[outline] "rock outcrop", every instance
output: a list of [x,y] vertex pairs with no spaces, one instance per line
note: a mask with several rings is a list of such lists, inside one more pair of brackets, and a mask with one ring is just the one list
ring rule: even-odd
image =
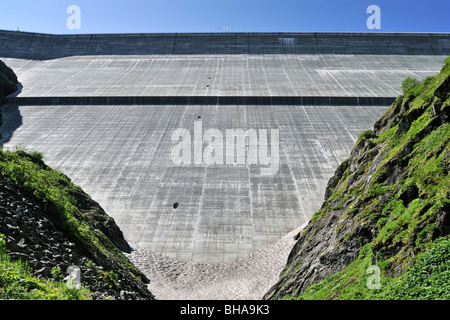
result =
[[17,84],[18,82],[17,76],[15,74],[4,62],[0,60],[0,104],[4,103],[4,98],[12,93],[13,93],[18,90]]
[[[448,237],[450,229],[449,172],[450,161],[449,100],[450,58],[439,75],[426,79],[400,96],[375,124],[373,130],[361,134],[348,159],[339,166],[327,186],[322,207],[313,217],[307,227],[297,235],[297,241],[288,258],[287,264],[278,281],[266,295],[265,299],[299,298],[314,283],[316,292],[327,285],[327,293],[318,297],[322,299],[336,299],[351,286],[361,283],[365,275],[348,267],[372,260],[372,264],[382,266],[383,276],[394,277],[401,275],[407,267],[414,263],[414,258],[427,250],[427,245],[437,238]],[[339,273],[339,277],[329,277]],[[327,278],[326,284],[320,284]]]

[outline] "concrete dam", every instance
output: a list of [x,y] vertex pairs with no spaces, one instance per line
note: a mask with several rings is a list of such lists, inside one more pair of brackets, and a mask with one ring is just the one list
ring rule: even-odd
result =
[[5,149],[19,145],[43,152],[45,162],[66,174],[96,200],[117,223],[132,246],[145,249],[175,260],[216,264],[232,262],[262,249],[307,222],[322,203],[326,185],[339,163],[346,159],[360,132],[372,128],[374,123],[401,92],[401,82],[408,76],[421,80],[440,71],[446,56],[450,54],[450,36],[446,34],[340,33],[281,33],[53,35],[6,31],[0,31],[0,58],[15,71],[21,84],[20,92],[12,95],[1,109],[3,118],[1,146]]

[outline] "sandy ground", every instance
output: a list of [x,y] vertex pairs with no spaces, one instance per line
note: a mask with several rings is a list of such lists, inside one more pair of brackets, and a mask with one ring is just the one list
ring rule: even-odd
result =
[[307,225],[305,224],[280,239],[253,253],[244,258],[232,262],[219,264],[210,264],[191,262],[177,261],[138,247],[127,257],[152,281],[149,285],[149,290],[160,300],[260,300],[271,286],[279,279],[279,275],[286,265],[287,258],[295,242],[294,236]]

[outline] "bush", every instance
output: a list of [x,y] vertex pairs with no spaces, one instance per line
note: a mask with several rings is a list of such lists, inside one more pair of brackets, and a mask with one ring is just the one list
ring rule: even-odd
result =
[[413,89],[420,84],[420,82],[413,78],[407,77],[402,83],[402,89],[404,94],[409,92]]
[[365,139],[370,139],[377,138],[377,135],[371,130],[367,130],[358,135],[358,140]]

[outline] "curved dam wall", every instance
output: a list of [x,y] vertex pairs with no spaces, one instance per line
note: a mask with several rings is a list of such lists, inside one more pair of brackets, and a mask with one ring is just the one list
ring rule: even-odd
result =
[[[0,31],[0,55],[19,75],[23,88],[20,97],[138,97],[253,97],[253,101],[270,97],[395,97],[401,92],[401,82],[408,76],[422,79],[436,71],[450,51],[450,42],[448,34],[341,34],[337,33],[249,34],[157,34],[117,35],[50,35]],[[243,103],[238,98],[229,103]],[[179,103],[175,99],[169,103]]]
[[[63,171],[95,199],[116,221],[131,244],[177,259],[213,263],[227,262],[243,257],[290,232],[309,220],[322,202],[326,184],[341,161],[345,160],[359,133],[370,128],[401,90],[401,83],[408,76],[420,79],[438,72],[450,50],[450,36],[445,34],[165,34],[115,35],[49,35],[0,31],[0,58],[14,69],[22,85],[21,92],[9,98],[9,105],[2,106],[3,124],[0,128],[2,148],[23,144],[27,149],[43,151],[47,164]],[[250,135],[239,145],[235,139],[233,161],[227,161],[227,134],[229,130]],[[238,152],[243,152],[245,162],[239,162]]]
[[33,33],[4,31],[0,31],[0,45],[3,49],[1,53],[3,57],[45,60],[78,55],[174,55],[199,54],[203,55],[242,54],[328,54],[407,55],[447,55],[450,48],[448,34],[424,33],[287,33],[190,33],[154,34],[97,34],[75,35],[56,35]]

